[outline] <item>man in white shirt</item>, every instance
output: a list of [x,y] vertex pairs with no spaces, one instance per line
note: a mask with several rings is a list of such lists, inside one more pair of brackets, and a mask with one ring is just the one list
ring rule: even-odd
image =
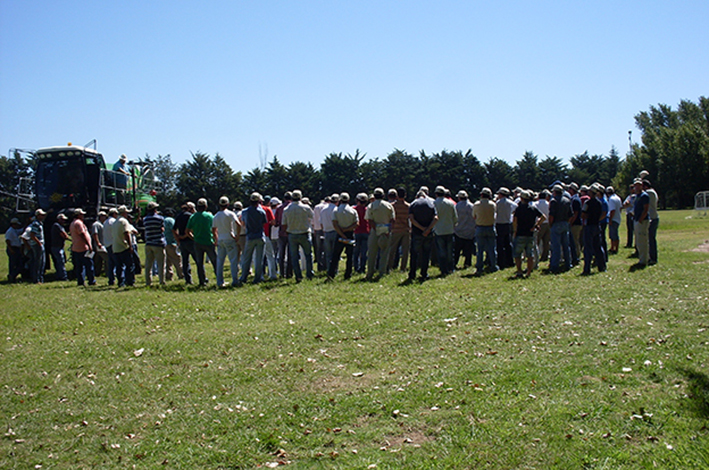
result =
[[312,240],[315,253],[318,271],[325,271],[327,268],[325,264],[324,243],[324,234],[320,216],[323,209],[325,209],[330,204],[330,197],[328,196],[313,208],[313,235]]
[[229,209],[229,200],[226,196],[222,196],[219,201],[219,210],[212,220],[212,227],[217,229],[217,262],[216,269],[217,287],[224,287],[224,267],[226,258],[229,258],[232,281],[232,286],[238,285],[239,257],[239,253],[237,245],[241,225],[235,213]]
[[322,209],[320,213],[320,223],[322,227],[324,238],[323,246],[325,266],[327,268],[330,264],[338,235],[333,225],[334,213],[339,202],[339,194],[336,193],[330,196],[330,201],[325,208]]

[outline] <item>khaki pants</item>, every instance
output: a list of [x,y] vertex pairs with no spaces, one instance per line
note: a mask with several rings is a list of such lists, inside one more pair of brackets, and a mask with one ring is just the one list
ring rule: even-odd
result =
[[176,245],[167,245],[165,250],[166,262],[165,260],[166,270],[166,279],[169,281],[173,279],[174,273],[177,273],[178,278],[182,280],[183,276],[181,268],[182,260],[180,252],[178,250]]
[[402,250],[400,268],[404,273],[407,269],[408,260],[410,249],[410,234],[407,230],[406,232],[393,232],[390,234],[388,246],[388,271],[395,268],[394,264],[399,246],[401,246]]
[[647,265],[649,261],[649,222],[647,218],[641,222],[634,222],[634,233],[636,241],[636,246],[639,256],[639,264],[643,265]]
[[382,276],[386,274],[388,258],[389,234],[376,235],[375,231],[371,230],[368,242],[368,262],[366,278],[368,279],[372,279],[378,259],[379,259],[378,268],[379,266],[379,272]]
[[151,286],[153,263],[157,262],[159,282],[162,286],[165,282],[165,247],[151,246],[145,245],[145,278],[147,286]]

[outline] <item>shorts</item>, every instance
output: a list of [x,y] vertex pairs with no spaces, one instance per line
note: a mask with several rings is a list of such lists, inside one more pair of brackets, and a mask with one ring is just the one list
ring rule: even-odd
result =
[[619,223],[612,220],[609,226],[609,237],[611,241],[619,241]]
[[534,237],[524,236],[519,236],[515,238],[514,249],[514,258],[521,258],[523,253],[525,253],[526,257],[529,258],[533,257],[534,243]]

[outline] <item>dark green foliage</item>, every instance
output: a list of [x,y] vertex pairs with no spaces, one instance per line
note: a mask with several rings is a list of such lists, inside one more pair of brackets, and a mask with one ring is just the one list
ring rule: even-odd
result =
[[682,100],[675,111],[668,105],[651,106],[649,111],[640,113],[635,116],[636,125],[642,131],[642,145],[635,144],[622,164],[615,179],[615,184],[627,187],[641,170],[647,170],[650,174],[649,179],[658,193],[664,196],[659,202],[664,207],[692,207],[696,192],[709,189],[709,98],[700,97],[698,103]]

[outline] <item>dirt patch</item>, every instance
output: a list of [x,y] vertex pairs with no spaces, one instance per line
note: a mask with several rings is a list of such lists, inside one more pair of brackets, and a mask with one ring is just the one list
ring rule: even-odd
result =
[[409,430],[406,434],[398,436],[391,436],[384,440],[380,445],[387,448],[394,447],[401,447],[405,445],[410,446],[417,447],[429,442],[434,441],[436,437],[428,436],[422,432],[417,430]]
[[690,251],[696,252],[709,253],[709,240],[707,240],[702,244],[698,245],[698,247],[691,250]]

